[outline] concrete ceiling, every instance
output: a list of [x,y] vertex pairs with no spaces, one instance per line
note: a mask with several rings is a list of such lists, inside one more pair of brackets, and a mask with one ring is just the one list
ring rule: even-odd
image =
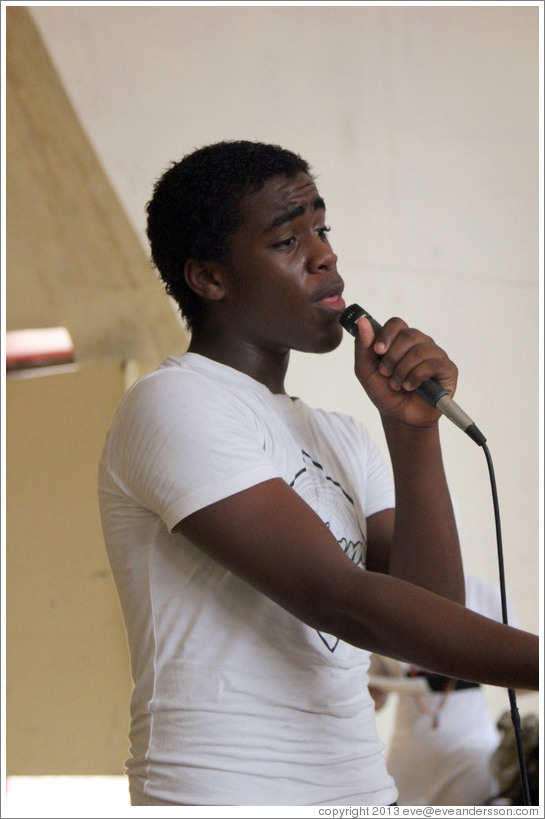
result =
[[144,249],[111,186],[77,118],[26,7],[9,7],[6,11],[7,24],[6,41],[6,330],[65,325],[74,341],[77,362],[105,359],[160,361],[165,355],[183,351],[188,340],[177,314],[158,281]]

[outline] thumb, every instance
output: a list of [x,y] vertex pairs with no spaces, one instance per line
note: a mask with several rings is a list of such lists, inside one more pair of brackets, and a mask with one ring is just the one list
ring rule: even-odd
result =
[[357,342],[359,342],[359,346],[363,346],[365,348],[369,348],[373,345],[375,338],[375,333],[369,321],[366,317],[362,316],[357,321],[358,332],[357,337]]
[[364,317],[360,317],[357,322],[358,332],[355,342],[355,372],[362,385],[366,383],[370,377],[376,373],[378,367],[379,359],[374,350],[375,337],[375,333],[369,321]]

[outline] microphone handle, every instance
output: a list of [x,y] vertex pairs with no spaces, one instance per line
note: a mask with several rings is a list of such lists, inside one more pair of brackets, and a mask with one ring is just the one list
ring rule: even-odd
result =
[[[431,378],[421,383],[416,391],[426,402],[440,411],[479,445],[482,446],[486,441],[485,437],[472,420],[450,396],[435,378]],[[358,333],[357,322],[359,318],[364,317],[368,320],[377,335],[383,326],[358,304],[352,304],[344,310],[340,318],[341,325],[356,338]]]

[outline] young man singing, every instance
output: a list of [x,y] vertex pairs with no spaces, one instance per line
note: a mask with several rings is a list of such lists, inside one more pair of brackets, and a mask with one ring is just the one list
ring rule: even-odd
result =
[[386,805],[396,802],[397,790],[385,766],[366,679],[370,652],[380,653],[452,677],[507,687],[538,688],[538,638],[479,615],[464,608],[464,578],[456,528],[442,463],[437,412],[414,392],[421,382],[433,376],[454,395],[458,369],[432,339],[395,317],[376,336],[365,318],[359,320],[354,372],[382,419],[395,483],[365,428],[347,415],[317,410],[286,394],[284,384],[291,349],[324,354],[340,345],[343,283],[328,236],[324,203],[306,160],[277,146],[241,141],[205,146],[172,165],[157,183],[148,206],[148,234],[154,263],[192,332],[188,353],[169,360],[130,388],[112,424],[100,464],[99,493],[105,540],[125,619],[134,675],[128,768],[132,805]]

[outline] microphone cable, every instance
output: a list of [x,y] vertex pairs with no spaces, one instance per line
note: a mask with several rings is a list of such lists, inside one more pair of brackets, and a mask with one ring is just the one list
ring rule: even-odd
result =
[[[506,591],[501,524],[497,489],[494,469],[491,454],[485,441],[480,444],[483,449],[486,458],[490,480],[493,504],[497,546],[497,550],[502,616],[502,622],[508,626],[508,621]],[[517,703],[515,689],[507,688],[510,705],[510,713],[515,735],[524,804],[528,806],[532,805],[527,772],[526,760],[524,752],[521,723]]]
[[[492,493],[496,536],[502,618],[503,624],[508,625],[507,603],[500,514],[495,474],[491,455],[485,437],[469,416],[455,403],[435,379],[430,379],[421,385],[417,392],[428,403],[438,409],[471,438],[478,446],[482,447],[486,457]],[[525,757],[523,746],[521,722],[514,689],[508,688],[511,718],[515,735],[524,804],[527,806],[532,805]],[[358,304],[352,304],[344,310],[339,320],[341,325],[354,337],[358,335],[357,320],[363,316],[369,321],[376,334],[382,329],[382,325]]]

